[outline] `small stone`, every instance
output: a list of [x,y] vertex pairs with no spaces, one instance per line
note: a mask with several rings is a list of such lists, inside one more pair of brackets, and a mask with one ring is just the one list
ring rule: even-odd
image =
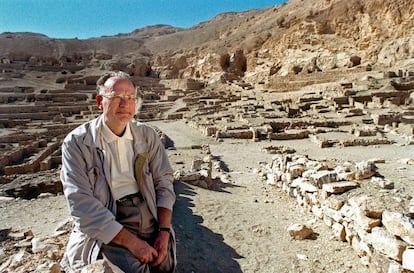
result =
[[293,239],[298,240],[302,240],[310,238],[314,233],[312,229],[304,224],[294,224],[290,226],[289,226],[287,230],[289,234]]

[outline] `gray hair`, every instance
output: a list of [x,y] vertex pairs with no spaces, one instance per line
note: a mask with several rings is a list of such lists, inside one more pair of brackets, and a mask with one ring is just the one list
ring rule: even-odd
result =
[[[98,94],[102,95],[105,94],[106,91],[105,84],[106,83],[108,79],[113,78],[128,80],[132,83],[136,90],[137,88],[135,84],[132,80],[131,76],[127,73],[122,71],[110,71],[105,73],[97,80],[96,86],[97,85],[96,89]],[[139,93],[137,89],[136,91],[137,95],[140,96],[140,91]]]

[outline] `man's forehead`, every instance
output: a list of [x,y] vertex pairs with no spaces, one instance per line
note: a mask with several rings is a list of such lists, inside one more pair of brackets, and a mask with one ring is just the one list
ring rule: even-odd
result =
[[130,88],[134,88],[134,87],[133,83],[129,80],[124,78],[114,77],[110,77],[104,84],[104,86],[110,89],[114,89],[117,84],[122,83],[127,83],[132,87]]

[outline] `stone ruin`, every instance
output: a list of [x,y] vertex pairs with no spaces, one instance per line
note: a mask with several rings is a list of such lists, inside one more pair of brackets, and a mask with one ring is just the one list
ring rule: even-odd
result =
[[[59,77],[56,81],[64,84],[64,88],[57,90],[44,90],[36,91],[34,87],[26,87],[0,88],[0,127],[4,129],[5,133],[0,135],[1,150],[0,161],[0,174],[3,180],[9,182],[11,176],[45,171],[58,168],[61,162],[60,146],[64,137],[72,130],[82,123],[99,115],[95,102],[95,84],[99,76],[81,77],[73,75],[69,77]],[[133,77],[143,93],[144,103],[137,117],[142,120],[151,120],[163,118],[162,114],[171,108],[177,98],[186,96],[184,91],[174,91],[159,83],[158,79],[149,77],[145,78],[139,77]],[[165,114],[171,119],[181,118],[181,114]],[[186,80],[178,85],[186,86]],[[197,86],[189,81],[189,86]]]
[[[409,77],[393,78],[388,78],[384,75],[377,75],[377,78],[370,78],[363,82],[350,82],[311,87],[316,91],[305,92],[301,97],[288,97],[277,100],[273,91],[263,90],[255,91],[249,84],[233,82],[224,90],[210,90],[208,95],[204,94],[193,100],[186,96],[187,108],[192,110],[184,116],[190,125],[198,129],[208,136],[213,136],[218,139],[229,138],[251,139],[255,141],[266,140],[280,140],[309,138],[317,145],[322,148],[335,145],[342,146],[349,146],[391,144],[392,140],[385,139],[383,132],[388,131],[395,131],[407,138],[407,143],[411,141],[413,133],[414,115],[412,88],[414,78]],[[344,134],[342,138],[331,138],[332,133]],[[328,91],[317,91],[318,88],[324,88]],[[378,85],[379,80],[384,83]]]
[[[270,163],[262,163],[256,170],[266,183],[279,187],[287,194],[296,200],[298,205],[308,212],[313,214],[331,228],[335,239],[349,243],[360,258],[361,262],[375,272],[400,272],[404,269],[413,270],[414,247],[414,228],[412,219],[414,215],[414,202],[407,200],[403,196],[391,193],[394,188],[394,183],[380,176],[377,172],[376,164],[380,164],[382,160],[372,160],[357,162],[346,162],[341,164],[331,161],[323,162],[311,159],[303,155],[276,155]],[[414,164],[412,159],[409,164]]]
[[[303,81],[303,75],[280,79],[280,90],[270,90],[239,80],[233,80],[217,85],[208,85],[192,80],[164,80],[154,77],[132,76],[143,94],[144,102],[136,118],[144,121],[183,119],[190,126],[219,141],[226,138],[247,139],[254,141],[309,139],[311,144],[320,148],[377,145],[390,145],[395,142],[389,135],[396,135],[405,140],[403,145],[412,145],[414,130],[414,73],[409,71],[398,71],[385,73],[373,72],[356,80],[331,81],[325,79],[308,86],[309,81]],[[297,200],[300,206],[324,220],[331,227],[337,239],[349,242],[361,258],[362,262],[372,267],[391,268],[404,268],[414,271],[412,247],[412,207],[404,199],[404,209],[371,207],[376,204],[370,197],[356,194],[363,184],[374,184],[384,190],[392,189],[392,183],[375,176],[375,162],[349,163],[345,166],[336,166],[314,161],[306,157],[292,155],[295,151],[282,146],[269,146],[265,151],[276,154],[285,153],[285,157],[276,157],[270,165],[262,165],[259,172],[269,183],[280,187]],[[57,89],[38,89],[34,86],[0,87],[0,148],[0,169],[1,195],[29,199],[41,196],[46,192],[55,194],[62,192],[58,174],[61,158],[60,145],[66,134],[80,124],[100,114],[95,104],[95,85],[98,75],[86,76],[60,68],[61,73],[56,79]],[[211,189],[218,181],[226,182],[226,176],[214,177],[211,172],[220,169],[220,162],[208,152],[208,147],[200,146],[201,156],[193,162],[192,169],[186,172],[180,171],[175,173],[176,180]],[[2,76],[8,78],[23,77],[25,72],[15,67],[4,68]],[[282,93],[293,86],[298,92]],[[22,240],[34,239],[29,235],[23,235]],[[349,200],[343,200],[344,194],[349,194]],[[61,255],[51,251],[51,256]],[[340,78],[337,74],[330,77]]]

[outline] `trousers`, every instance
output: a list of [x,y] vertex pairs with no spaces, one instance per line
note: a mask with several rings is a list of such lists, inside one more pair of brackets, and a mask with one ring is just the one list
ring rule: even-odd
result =
[[[140,194],[135,194],[123,198],[117,202],[117,211],[116,218],[122,225],[139,238],[146,241],[149,245],[153,245],[157,235],[158,229],[158,225],[156,219],[152,216],[146,203]],[[156,267],[151,267],[147,264],[142,263],[124,247],[112,243],[102,246],[101,251],[105,259],[126,273],[171,273],[174,268],[174,259],[172,251],[172,242],[170,236],[169,249],[168,254],[165,260],[161,264]]]

